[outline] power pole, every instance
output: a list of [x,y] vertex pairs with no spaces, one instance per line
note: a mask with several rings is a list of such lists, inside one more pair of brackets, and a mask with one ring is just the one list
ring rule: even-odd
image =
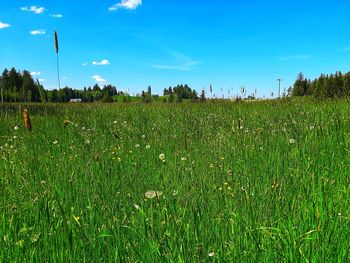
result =
[[280,93],[281,85],[281,81],[284,80],[280,78],[276,80],[279,82],[278,94],[278,98],[280,98]]

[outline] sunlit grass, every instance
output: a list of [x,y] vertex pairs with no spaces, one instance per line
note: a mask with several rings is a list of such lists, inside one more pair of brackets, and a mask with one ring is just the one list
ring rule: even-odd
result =
[[325,102],[275,102],[166,105],[60,105],[48,106],[29,105],[32,133],[23,128],[21,107],[9,104],[0,111],[0,248],[0,262],[28,261],[43,262],[91,261],[116,262],[197,262],[207,261],[228,262],[349,262],[349,254],[350,146],[350,105],[347,101]]

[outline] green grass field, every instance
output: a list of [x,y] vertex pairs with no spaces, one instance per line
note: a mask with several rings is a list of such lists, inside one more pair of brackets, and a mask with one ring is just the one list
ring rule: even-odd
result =
[[[28,105],[34,131],[30,132],[23,128],[22,107],[17,105],[5,105],[0,110],[0,262],[350,262],[350,103],[346,101],[321,102],[298,100],[243,103],[234,103],[123,105],[84,104],[74,105]],[[73,124],[64,127],[64,120],[70,120]],[[20,129],[13,128],[20,123]]]

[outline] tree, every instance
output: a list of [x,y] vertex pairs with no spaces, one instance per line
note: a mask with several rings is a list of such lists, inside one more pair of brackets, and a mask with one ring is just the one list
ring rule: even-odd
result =
[[109,94],[111,93],[105,92],[102,98],[102,102],[109,103],[113,102],[112,96]]
[[201,92],[200,98],[200,102],[205,102],[206,101],[205,92],[203,89]]
[[308,88],[307,80],[305,79],[303,74],[301,73],[299,73],[298,77],[293,86],[292,96],[305,96],[307,94]]

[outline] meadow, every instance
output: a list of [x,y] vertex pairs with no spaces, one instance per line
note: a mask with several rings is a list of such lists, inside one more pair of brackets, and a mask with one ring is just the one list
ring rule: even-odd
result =
[[195,104],[130,104],[28,105],[33,129],[30,133],[24,128],[22,115],[23,105],[6,104],[0,107],[0,262],[350,262],[350,102],[345,100],[321,102],[303,99],[241,103],[224,102]]

